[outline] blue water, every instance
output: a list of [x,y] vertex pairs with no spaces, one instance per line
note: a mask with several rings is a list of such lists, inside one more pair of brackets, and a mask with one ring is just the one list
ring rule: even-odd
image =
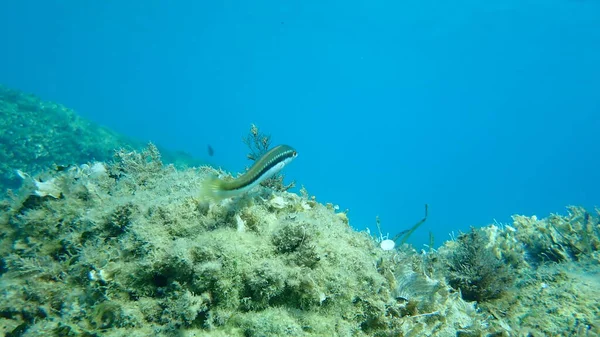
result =
[[242,139],[252,122],[273,135],[273,142],[294,145],[300,155],[284,172],[323,201],[349,208],[351,225],[359,229],[374,227],[376,215],[380,215],[384,231],[394,234],[421,219],[425,202],[430,206],[430,218],[411,240],[418,246],[427,241],[428,230],[435,234],[438,245],[449,233],[498,221],[509,222],[511,213],[545,216],[552,212],[565,213],[564,206],[574,204],[589,207],[600,205],[600,152],[597,132],[600,128],[600,2],[595,0],[449,1],[433,0],[371,1],[22,1],[4,1],[0,6],[0,30],[3,36],[0,57],[0,83],[73,107],[81,115],[123,133],[206,158],[208,143],[215,149],[214,164],[238,173],[248,164]]

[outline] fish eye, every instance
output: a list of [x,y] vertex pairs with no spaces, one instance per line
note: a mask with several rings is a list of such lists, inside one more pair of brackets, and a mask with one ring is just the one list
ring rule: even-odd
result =
[[297,152],[295,151],[293,151],[293,155],[294,157],[297,156]]

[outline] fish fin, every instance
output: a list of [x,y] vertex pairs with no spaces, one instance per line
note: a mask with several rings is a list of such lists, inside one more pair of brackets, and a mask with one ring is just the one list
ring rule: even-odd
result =
[[235,196],[225,188],[226,182],[214,175],[204,180],[201,184],[199,198],[202,201],[209,201],[218,203],[223,200]]

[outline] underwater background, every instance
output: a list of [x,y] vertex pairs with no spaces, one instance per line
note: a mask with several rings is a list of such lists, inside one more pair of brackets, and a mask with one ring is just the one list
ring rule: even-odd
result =
[[[386,337],[390,336],[475,337],[600,336],[600,142],[600,2],[591,0],[509,1],[374,1],[201,2],[129,1],[25,1],[0,3],[0,25],[3,47],[0,57],[0,335],[10,337],[47,336],[111,337],[116,336],[230,337],[303,336]],[[283,167],[271,180],[265,173]]]
[[[430,205],[429,219],[411,240],[418,246],[426,241],[429,230],[435,234],[437,244],[449,238],[448,233],[497,222],[508,222],[512,213],[545,216],[553,212],[564,213],[566,204],[590,207],[600,204],[598,129],[600,122],[600,2],[579,0],[473,1],[426,1],[303,1],[213,2],[177,1],[77,2],[12,1],[1,4],[0,23],[5,47],[0,55],[0,81],[6,85],[73,108],[79,115],[125,135],[195,156],[232,172],[241,172],[248,164],[245,145],[240,141],[252,122],[273,137],[273,144],[288,143],[297,149],[300,157],[286,169],[286,175],[323,200],[350,210],[351,225],[360,229],[374,226],[378,214],[384,232],[392,234],[411,226],[421,217],[424,203]],[[214,157],[207,156],[208,144],[214,149]]]

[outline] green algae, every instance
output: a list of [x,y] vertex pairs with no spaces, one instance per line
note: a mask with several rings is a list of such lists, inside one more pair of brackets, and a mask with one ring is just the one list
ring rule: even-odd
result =
[[[35,96],[0,85],[0,193],[4,193],[7,188],[17,188],[21,181],[15,171],[19,170],[31,174],[39,174],[53,167],[57,170],[61,170],[70,165],[79,165],[93,160],[100,161],[107,161],[111,159],[116,149],[123,148],[140,151],[146,144],[124,136],[86,120],[78,115],[75,111],[57,103],[42,100]],[[183,153],[169,151],[161,149],[165,161],[175,163],[180,166],[193,166],[202,164],[202,162]]]
[[[425,320],[442,323],[442,317],[453,317],[450,312],[469,311],[469,322],[483,319],[470,306],[453,296],[441,281],[424,294],[415,294],[408,310],[406,302],[393,297],[398,284],[393,274],[414,269],[398,263],[399,259],[414,259],[413,252],[383,252],[367,233],[354,231],[347,223],[347,218],[310,198],[262,188],[247,196],[217,204],[204,204],[196,198],[201,181],[213,173],[212,168],[180,169],[162,163],[157,148],[149,145],[142,153],[120,151],[111,163],[92,163],[53,174],[51,182],[61,192],[58,198],[38,192],[35,185],[26,185],[4,203],[0,225],[3,235],[0,248],[3,258],[2,290],[6,299],[0,306],[6,333],[26,324],[26,334],[34,336],[68,331],[68,335],[147,335],[155,331],[163,335],[296,336],[385,336],[426,327]],[[469,323],[461,327],[467,330],[480,325]],[[429,317],[424,310],[438,311]]]
[[[597,334],[596,320],[600,312],[593,279],[585,275],[598,269],[595,216],[576,216],[584,210],[572,208],[577,214],[543,220],[516,216],[514,226],[490,226],[478,230],[477,241],[499,262],[510,264],[516,284],[481,302],[464,301],[460,287],[451,281],[460,274],[460,268],[448,270],[448,263],[468,263],[460,252],[461,241],[448,241],[438,250],[418,253],[406,243],[393,251],[382,251],[369,233],[352,230],[346,214],[316,202],[316,198],[262,187],[246,196],[212,205],[199,201],[196,194],[203,180],[215,172],[209,167],[181,169],[163,163],[156,147],[150,144],[143,152],[118,151],[113,161],[89,163],[46,175],[46,185],[26,184],[1,203],[0,286],[5,300],[0,303],[0,320],[4,335],[141,336],[157,334],[169,336],[425,336],[535,335]],[[557,227],[571,241],[567,228],[591,228],[579,258],[552,264],[539,262],[527,250],[540,231],[546,232]],[[40,191],[41,187],[59,191],[58,196]]]

